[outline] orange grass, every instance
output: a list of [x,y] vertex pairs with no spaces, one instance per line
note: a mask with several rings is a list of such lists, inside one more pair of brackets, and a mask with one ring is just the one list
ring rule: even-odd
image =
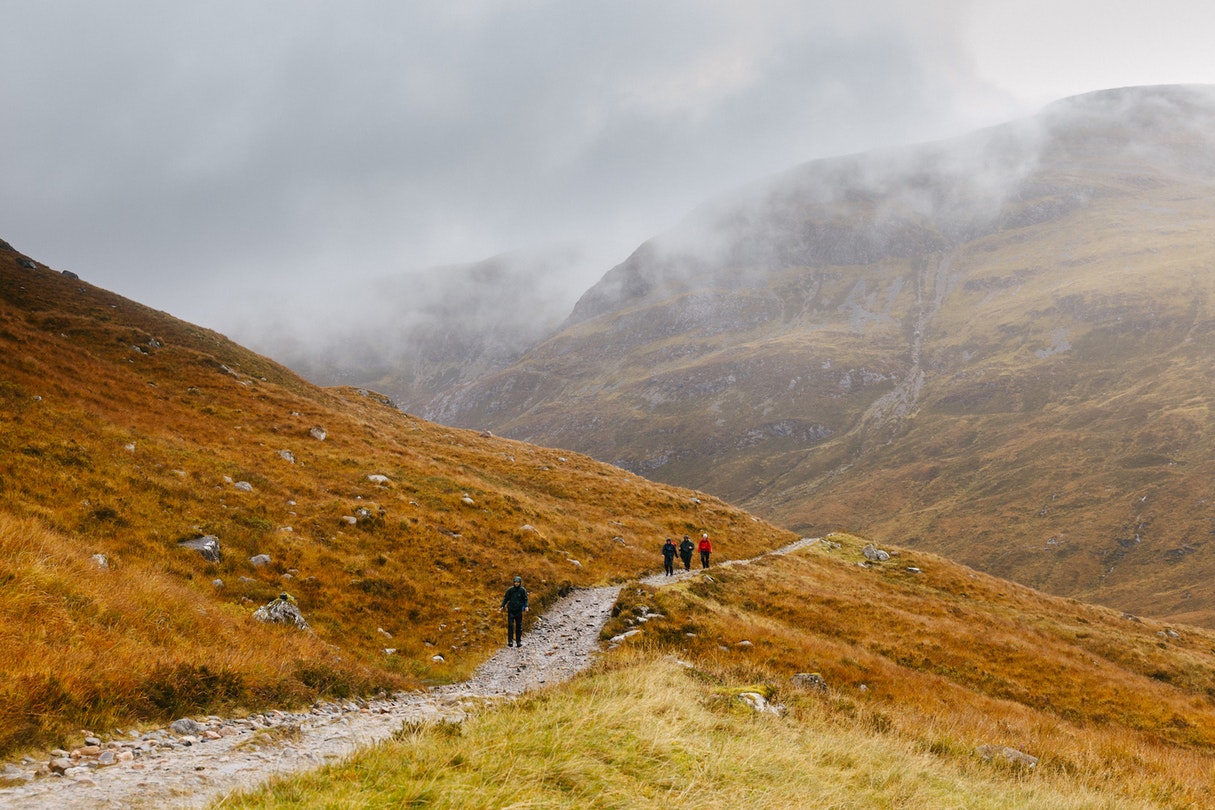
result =
[[[780,701],[826,700],[841,721],[909,737],[929,751],[972,759],[979,744],[1007,745],[1040,758],[1038,772],[1070,775],[1092,789],[1175,807],[1210,806],[1215,797],[1215,634],[1196,628],[1133,621],[1109,610],[1048,596],[977,573],[931,555],[904,551],[885,564],[861,568],[860,539],[836,534],[840,550],[815,550],[745,566],[715,569],[710,578],[652,593],[630,587],[628,602],[647,601],[667,618],[646,623],[642,643],[669,650],[722,681],[769,683]],[[831,690],[820,698],[790,685],[789,679],[798,672],[820,672]]]
[[[565,588],[624,580],[657,568],[662,537],[707,530],[729,556],[750,556],[794,537],[710,496],[656,484],[585,457],[424,422],[401,412],[372,391],[320,388],[217,335],[57,273],[20,267],[17,254],[0,248],[0,514],[7,559],[0,605],[6,643],[0,655],[0,752],[55,740],[67,730],[161,720],[177,712],[261,707],[337,694],[449,681],[465,677],[502,642],[497,604],[514,573],[524,575],[538,613]],[[256,625],[251,612],[284,590],[296,598],[315,635]],[[216,535],[224,553],[217,564],[179,546],[179,540]],[[254,568],[251,556],[269,554],[271,564]],[[97,569],[94,554],[105,555],[109,569]]]

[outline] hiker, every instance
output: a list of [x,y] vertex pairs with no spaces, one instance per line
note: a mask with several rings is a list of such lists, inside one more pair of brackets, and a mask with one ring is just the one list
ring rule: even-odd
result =
[[709,562],[712,546],[707,533],[703,533],[698,547],[700,554],[702,568],[709,568]]
[[672,539],[668,537],[665,543],[662,547],[662,551],[665,573],[668,577],[674,574],[674,558],[677,552],[677,549]]
[[684,565],[685,570],[690,570],[690,568],[694,546],[688,535],[684,535],[683,539],[679,546],[679,551],[681,559]]
[[523,613],[528,610],[528,593],[522,585],[522,580],[520,576],[514,576],[513,586],[506,591],[498,612],[506,608],[508,621],[508,646],[521,647],[522,621]]

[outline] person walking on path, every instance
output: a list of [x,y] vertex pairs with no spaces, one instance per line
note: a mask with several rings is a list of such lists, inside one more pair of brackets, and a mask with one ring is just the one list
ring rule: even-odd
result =
[[703,533],[698,547],[700,554],[702,568],[709,568],[710,555],[712,551],[712,546],[707,533]]
[[681,559],[684,565],[685,570],[690,570],[691,563],[694,545],[686,534],[679,546],[679,551]]
[[670,577],[674,572],[674,559],[677,552],[677,548],[671,538],[667,538],[665,543],[662,547],[662,552],[665,574]]
[[521,641],[523,613],[528,610],[528,593],[522,584],[521,576],[515,576],[513,586],[506,591],[498,612],[506,608],[508,623],[508,646],[521,647]]

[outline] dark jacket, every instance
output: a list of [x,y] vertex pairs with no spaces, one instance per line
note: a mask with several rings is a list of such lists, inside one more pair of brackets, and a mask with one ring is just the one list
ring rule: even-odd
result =
[[686,559],[690,559],[695,547],[690,539],[685,538],[681,543],[679,548],[681,557]]
[[506,607],[508,611],[514,613],[522,613],[528,606],[528,593],[522,585],[514,585],[505,592],[505,594],[500,607]]
[[676,546],[672,540],[668,539],[662,548],[662,553],[665,559],[669,560],[673,559],[676,554]]

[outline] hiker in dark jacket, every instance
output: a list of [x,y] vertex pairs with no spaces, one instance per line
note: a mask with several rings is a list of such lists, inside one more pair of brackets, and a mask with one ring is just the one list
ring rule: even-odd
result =
[[679,546],[679,551],[681,559],[684,565],[685,570],[690,570],[692,557],[695,546],[686,534]]
[[513,586],[506,591],[498,612],[506,608],[508,621],[508,646],[521,647],[522,620],[524,612],[528,611],[528,593],[522,585],[521,576],[515,576]]
[[665,543],[662,547],[662,552],[665,572],[668,577],[674,574],[674,558],[677,552],[677,548],[671,538],[667,538]]

